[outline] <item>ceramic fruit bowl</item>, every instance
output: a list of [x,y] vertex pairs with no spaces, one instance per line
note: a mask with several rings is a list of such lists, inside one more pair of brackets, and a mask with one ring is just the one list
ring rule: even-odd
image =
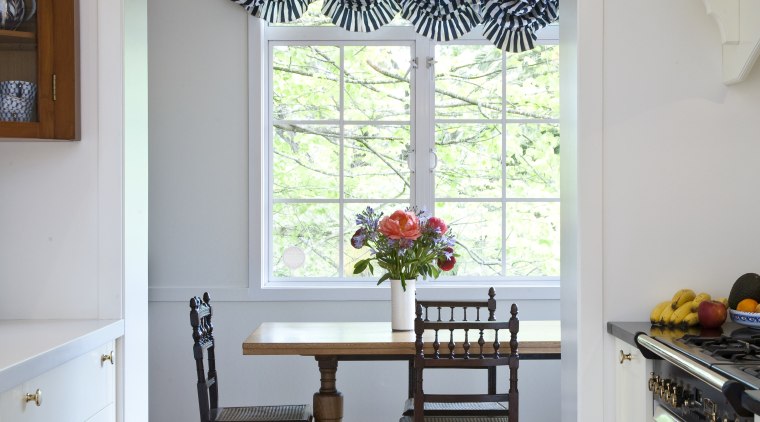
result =
[[735,323],[749,327],[760,330],[760,313],[738,311],[733,309],[728,310],[731,321],[735,322]]

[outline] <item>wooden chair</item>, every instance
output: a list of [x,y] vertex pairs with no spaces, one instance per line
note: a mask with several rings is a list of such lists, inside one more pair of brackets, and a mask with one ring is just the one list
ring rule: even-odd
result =
[[[511,318],[507,321],[431,321],[423,319],[422,305],[417,303],[415,326],[415,356],[414,360],[415,386],[413,416],[403,416],[399,422],[474,422],[479,421],[502,422],[518,422],[519,393],[517,387],[517,371],[519,367],[519,358],[517,336],[519,329],[516,304],[511,305]],[[426,369],[448,368],[469,369],[496,368],[500,366],[509,366],[509,393],[496,393],[495,384],[488,386],[488,394],[426,394],[423,387],[424,373]],[[493,403],[507,403],[506,414],[483,414],[460,407],[461,403],[473,403],[476,407]],[[510,352],[507,356],[502,355],[499,333],[509,330],[510,336]],[[425,354],[423,336],[426,332],[433,337],[432,353]],[[440,408],[429,408],[428,404],[438,404]],[[448,332],[448,341],[443,337]],[[441,340],[445,342],[442,351]],[[445,411],[441,415],[438,410]],[[461,344],[456,343],[461,338]]]
[[[192,337],[194,341],[193,352],[196,363],[197,381],[197,388],[201,422],[312,422],[311,406],[305,405],[256,406],[246,407],[218,407],[218,381],[215,364],[215,348],[211,318],[213,314],[208,293],[204,293],[203,299],[197,296],[190,299],[190,321],[193,331]],[[208,370],[207,374],[204,367],[204,354],[207,354]]]
[[[470,320],[479,321],[486,318],[485,312],[488,312],[487,321],[495,321],[496,302],[495,297],[495,291],[492,286],[488,292],[488,299],[481,301],[441,301],[419,300],[415,302],[422,306],[424,321],[428,321],[432,318],[441,323],[445,317],[450,322],[457,321],[468,322],[468,310]],[[455,416],[463,414],[485,416],[507,415],[507,407],[495,401],[495,403],[427,403],[425,409],[427,415],[436,416]],[[404,406],[403,416],[410,416],[414,414],[413,401],[415,384],[414,379],[414,358],[409,361],[409,397]],[[487,383],[489,393],[495,394],[496,388],[496,367],[487,367]]]

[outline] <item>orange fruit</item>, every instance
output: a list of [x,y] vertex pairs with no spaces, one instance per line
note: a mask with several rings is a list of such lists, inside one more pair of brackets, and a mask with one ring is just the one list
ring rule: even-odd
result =
[[738,311],[745,312],[755,312],[756,306],[757,308],[758,303],[755,299],[747,298],[742,300],[737,304],[737,306],[736,310]]

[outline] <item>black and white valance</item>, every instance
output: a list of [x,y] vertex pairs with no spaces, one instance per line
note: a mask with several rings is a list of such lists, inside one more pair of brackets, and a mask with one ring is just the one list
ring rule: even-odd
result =
[[417,33],[421,35],[437,41],[448,41],[456,39],[469,32],[480,23],[481,19],[478,9],[478,5],[468,0],[402,0],[402,17],[412,23]]
[[519,52],[532,49],[537,38],[534,32],[558,19],[558,0],[485,0],[482,10],[484,23],[484,36],[495,44],[500,49],[511,52]]
[[[484,36],[505,52],[519,52],[532,49],[537,38],[535,32],[558,19],[558,0],[324,0],[322,11],[336,25],[353,32],[371,32],[391,22],[398,13],[412,24],[418,34],[437,41],[447,41],[454,40],[469,32],[482,22]],[[231,0],[244,7],[248,13],[272,23],[286,23],[299,19],[314,0]]]
[[396,14],[401,10],[401,6],[397,0],[325,0],[322,10],[323,14],[331,19],[334,24],[347,30],[353,32],[370,32],[376,30],[385,25],[393,20]]
[[247,12],[253,16],[263,19],[271,23],[286,23],[299,19],[308,8],[308,5],[315,0],[231,0],[244,7]]

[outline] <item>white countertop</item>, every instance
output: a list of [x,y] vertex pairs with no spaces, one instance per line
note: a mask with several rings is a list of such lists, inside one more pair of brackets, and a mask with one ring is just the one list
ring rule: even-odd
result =
[[0,337],[2,344],[0,351],[0,393],[52,369],[105,343],[122,336],[124,332],[124,320],[0,320]]

